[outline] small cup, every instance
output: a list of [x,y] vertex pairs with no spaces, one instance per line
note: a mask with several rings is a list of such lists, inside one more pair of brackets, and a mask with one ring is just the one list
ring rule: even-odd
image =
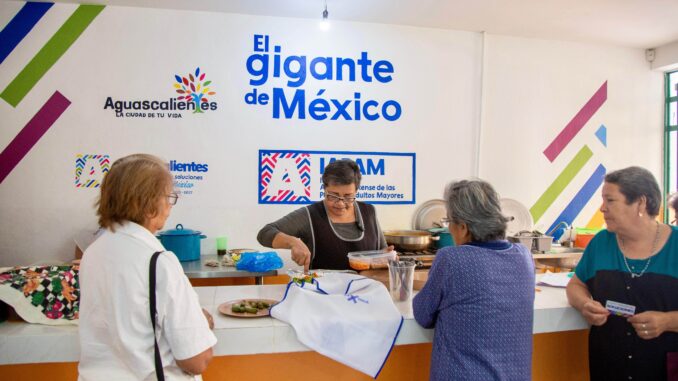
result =
[[414,261],[399,261],[391,260],[388,262],[389,278],[389,292],[394,302],[406,302],[410,301],[413,293],[413,288],[414,272],[416,264]]
[[227,252],[227,237],[223,236],[216,238],[217,254],[220,255],[225,255]]

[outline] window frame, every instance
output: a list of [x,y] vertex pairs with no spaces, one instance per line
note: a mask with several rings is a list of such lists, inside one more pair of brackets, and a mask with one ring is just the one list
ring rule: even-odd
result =
[[[676,86],[676,96],[670,97],[671,92],[670,85],[672,76],[678,77],[678,70],[665,72],[665,104],[664,127],[664,155],[663,159],[664,163],[663,184],[663,200],[665,200],[663,210],[664,222],[669,224],[669,209],[668,204],[666,201],[669,194],[676,190],[670,189],[670,177],[672,171],[678,172],[678,164],[675,169],[671,167],[670,147],[671,141],[671,132],[678,131],[678,121],[676,125],[670,125],[670,116],[671,104],[674,103],[678,104],[678,80]],[[678,136],[674,143],[675,155],[678,155]]]

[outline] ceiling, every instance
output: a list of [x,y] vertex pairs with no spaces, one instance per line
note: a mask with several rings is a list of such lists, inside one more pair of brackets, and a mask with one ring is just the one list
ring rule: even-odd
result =
[[[606,44],[644,49],[658,47],[678,40],[678,0],[327,0],[327,6],[330,20],[337,20],[404,25],[423,27],[470,31],[526,37]],[[284,17],[320,19],[325,0],[116,0],[58,1],[65,3],[94,3],[121,6],[128,6],[221,12]]]

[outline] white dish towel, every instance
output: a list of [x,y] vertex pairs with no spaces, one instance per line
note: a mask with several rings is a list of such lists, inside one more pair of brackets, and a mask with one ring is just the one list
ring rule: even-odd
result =
[[359,275],[352,274],[332,273],[300,286],[293,282],[289,283],[283,300],[271,308],[271,316],[289,324],[293,327],[300,342],[317,352],[364,373],[376,378],[391,351],[402,325],[403,318],[393,303],[385,286],[381,283]]

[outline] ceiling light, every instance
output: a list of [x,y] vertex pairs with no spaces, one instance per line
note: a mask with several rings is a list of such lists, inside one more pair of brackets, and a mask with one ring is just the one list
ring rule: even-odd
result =
[[327,2],[325,0],[325,5],[324,9],[322,13],[322,20],[319,25],[320,29],[323,30],[328,30],[330,26],[330,24],[328,18]]

